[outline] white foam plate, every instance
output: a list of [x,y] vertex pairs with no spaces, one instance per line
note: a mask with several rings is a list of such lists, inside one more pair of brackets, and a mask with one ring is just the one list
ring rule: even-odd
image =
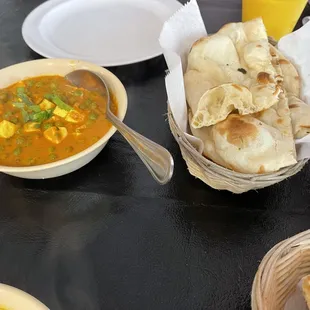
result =
[[0,286],[0,308],[2,309],[3,308],[9,310],[49,310],[47,307],[38,300],[32,296],[25,292],[16,288],[1,283]]
[[23,38],[29,47],[40,55],[50,58],[66,58],[84,60],[103,66],[113,66],[129,64],[149,59],[161,55],[162,51],[158,42],[158,38],[164,22],[182,6],[178,1],[174,0],[50,0],[39,6],[30,13],[25,20],[22,29]]

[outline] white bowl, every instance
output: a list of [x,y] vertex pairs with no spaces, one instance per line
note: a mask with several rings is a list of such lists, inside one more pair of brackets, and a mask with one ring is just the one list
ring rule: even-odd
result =
[[[123,85],[116,76],[109,71],[99,66],[87,62],[74,60],[62,59],[41,59],[17,64],[0,70],[0,88],[4,88],[13,84],[18,81],[28,78],[45,75],[59,75],[64,76],[70,72],[80,69],[86,69],[94,72],[100,75],[104,78],[112,92],[115,96],[118,104],[118,117],[123,120],[127,110],[127,94]],[[70,173],[84,166],[97,156],[104,147],[112,135],[117,131],[113,125],[108,132],[96,143],[83,151],[65,159],[48,164],[26,167],[18,167],[0,166],[0,172],[21,178],[32,179],[43,179],[56,177]]]
[[0,306],[1,310],[2,308],[6,310],[49,310],[47,307],[38,300],[32,296],[25,292],[16,288],[9,286],[5,284],[0,284]]

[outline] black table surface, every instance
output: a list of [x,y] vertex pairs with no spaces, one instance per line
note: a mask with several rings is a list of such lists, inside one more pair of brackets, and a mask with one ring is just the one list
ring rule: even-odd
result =
[[[35,296],[53,310],[142,309],[159,310],[216,309],[250,309],[250,295],[252,282],[260,261],[269,249],[280,241],[297,233],[310,228],[310,175],[309,166],[296,176],[277,185],[255,192],[238,195],[212,189],[189,174],[176,143],[171,134],[165,117],[167,96],[164,85],[165,65],[163,57],[151,61],[112,69],[126,85],[129,98],[129,109],[125,122],[138,131],[168,148],[175,158],[175,173],[172,181],[166,186],[160,186],[155,183],[133,151],[119,134],[115,135],[98,157],[85,167],[69,175],[49,180],[24,180],[0,174],[0,281],[26,291]],[[29,12],[43,1],[39,0],[0,0],[0,68],[16,63],[40,57],[28,48],[23,41],[20,30],[23,20]],[[199,1],[208,30],[213,33],[225,22],[241,20],[241,0]]]

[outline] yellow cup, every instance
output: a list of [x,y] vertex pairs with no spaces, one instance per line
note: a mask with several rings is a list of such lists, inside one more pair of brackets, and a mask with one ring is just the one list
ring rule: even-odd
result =
[[293,31],[294,28],[302,12],[305,7],[308,0],[243,0],[242,5],[242,20],[247,21],[257,17],[262,17],[267,30],[268,35],[274,37],[277,41],[283,36]]

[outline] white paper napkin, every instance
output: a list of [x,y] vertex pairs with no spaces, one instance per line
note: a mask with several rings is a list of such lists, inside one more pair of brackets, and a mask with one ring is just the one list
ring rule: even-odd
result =
[[[191,0],[172,16],[164,25],[159,40],[161,46],[168,66],[169,72],[166,77],[165,81],[169,105],[175,120],[179,127],[186,135],[191,144],[202,154],[203,149],[203,142],[199,139],[189,134],[190,132],[188,124],[187,108],[183,77],[183,73],[187,65],[187,56],[193,43],[202,37],[208,35],[196,0]],[[302,88],[302,99],[310,105],[310,23],[307,23],[297,31],[282,38],[279,42],[278,47],[281,52],[296,65],[304,84]],[[310,158],[310,134],[304,138],[296,141],[297,155],[298,159]]]

